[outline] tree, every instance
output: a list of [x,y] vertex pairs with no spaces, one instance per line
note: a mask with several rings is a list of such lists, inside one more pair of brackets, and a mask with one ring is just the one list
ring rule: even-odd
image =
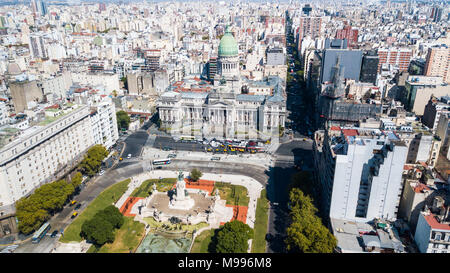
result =
[[75,189],[81,185],[83,178],[82,179],[82,174],[79,172],[77,172],[72,178],[71,182],[73,186]]
[[202,175],[203,175],[201,171],[195,168],[191,170],[190,175],[189,175],[191,180],[194,181],[198,181]]
[[119,228],[123,225],[124,221],[124,217],[123,216],[120,212],[118,208],[113,205],[110,205],[103,210],[98,213],[97,217],[101,217],[105,218],[108,222],[110,222],[113,227],[115,228]]
[[109,153],[105,147],[99,144],[97,144],[90,148],[85,156],[85,158],[81,161],[79,165],[79,169],[85,174],[92,176],[96,174],[99,170],[102,162],[103,160]]
[[64,180],[60,180],[45,184],[40,187],[30,196],[22,198],[16,202],[16,216],[19,222],[18,230],[24,234],[28,234],[36,230],[46,221],[47,221],[54,212],[62,209],[64,204],[68,199],[69,196],[73,194],[75,189],[72,183],[68,183]]
[[225,225],[219,231],[216,236],[216,244],[215,251],[218,253],[246,253],[248,248],[248,240],[253,238],[253,230],[246,224],[237,220],[225,223]]
[[123,129],[121,128],[128,129],[129,125],[131,121],[130,117],[129,116],[125,111],[121,110],[116,113],[118,128],[119,130]]
[[16,216],[18,220],[18,228],[21,233],[25,234],[29,234],[34,231],[38,229],[44,222],[50,218],[49,214],[46,210],[42,209],[39,202],[34,198],[27,197],[29,198],[22,198],[16,202]]
[[116,97],[117,97],[118,94],[116,90],[113,90],[112,93],[113,96]]
[[84,222],[81,228],[80,235],[87,240],[93,242],[95,245],[100,246],[106,243],[110,243],[114,241],[114,228],[112,224],[102,217],[93,217],[93,218]]
[[111,205],[98,212],[89,220],[85,222],[82,226],[81,230],[80,235],[87,240],[91,241],[98,246],[100,246],[106,243],[110,243],[114,241],[114,230],[120,228],[124,222],[124,218],[117,207]]
[[336,238],[331,233],[322,223],[320,218],[316,214],[318,210],[313,204],[310,196],[304,194],[299,188],[293,188],[290,192],[290,206],[291,210],[290,214],[291,222],[286,231],[287,236],[285,242],[288,250],[293,252],[310,253],[332,253],[337,244]]

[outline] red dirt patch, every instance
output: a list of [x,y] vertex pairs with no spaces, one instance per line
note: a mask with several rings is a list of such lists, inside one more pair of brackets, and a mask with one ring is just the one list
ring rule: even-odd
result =
[[[231,220],[230,221],[236,220],[246,223],[246,220],[248,208],[247,206],[241,206],[225,205],[228,207],[233,207],[233,216]],[[224,225],[226,223],[222,222],[221,221],[220,225]]]
[[136,203],[138,201],[141,199],[145,199],[141,197],[128,197],[126,201],[124,203],[120,209],[120,212],[125,216],[134,216],[137,214],[130,214],[130,212],[132,208]]
[[[193,189],[198,189],[206,191],[210,194],[211,196],[214,188],[214,183],[216,182],[209,180],[203,180],[201,179],[195,182],[190,180],[186,178],[184,178],[184,179],[186,183],[186,188]],[[172,190],[173,189],[176,187],[176,183],[175,182],[173,186]]]

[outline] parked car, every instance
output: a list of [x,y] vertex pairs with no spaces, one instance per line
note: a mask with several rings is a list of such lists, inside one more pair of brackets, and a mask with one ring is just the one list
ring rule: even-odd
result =
[[78,211],[77,213],[76,211],[72,213],[71,218],[73,219],[74,218],[78,215]]
[[76,200],[72,200],[70,203],[70,207],[71,206],[77,203],[77,201]]
[[213,157],[212,156],[211,161],[219,161],[220,159],[220,157],[215,157],[217,156]]
[[80,202],[79,204],[76,205],[74,209],[76,210],[80,208],[81,206]]
[[57,233],[58,235],[58,230],[55,230],[51,233],[50,237],[52,238],[56,237]]
[[163,147],[164,152],[165,151],[169,151],[173,149],[172,148],[165,146],[167,147]]
[[100,177],[101,176],[106,172],[103,170],[101,170],[99,173]]
[[129,159],[133,156],[131,154],[128,154],[127,159]]
[[177,154],[170,154],[169,153],[168,158],[176,158],[177,156]]

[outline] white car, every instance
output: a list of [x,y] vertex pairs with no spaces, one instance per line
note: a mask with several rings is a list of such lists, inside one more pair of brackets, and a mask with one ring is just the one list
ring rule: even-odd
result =
[[127,159],[129,159],[133,156],[131,154],[128,154]]
[[101,170],[99,173],[100,177],[101,176],[106,172],[103,170]]

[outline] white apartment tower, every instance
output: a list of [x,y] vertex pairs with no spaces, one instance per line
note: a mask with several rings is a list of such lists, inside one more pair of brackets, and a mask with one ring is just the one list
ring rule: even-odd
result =
[[392,134],[370,129],[342,129],[338,127],[334,129],[334,135],[327,136],[323,142],[322,154],[320,160],[324,161],[318,167],[318,173],[324,197],[325,211],[329,213],[330,218],[362,222],[372,221],[375,217],[395,221],[402,191],[402,174],[408,151],[407,146]]

